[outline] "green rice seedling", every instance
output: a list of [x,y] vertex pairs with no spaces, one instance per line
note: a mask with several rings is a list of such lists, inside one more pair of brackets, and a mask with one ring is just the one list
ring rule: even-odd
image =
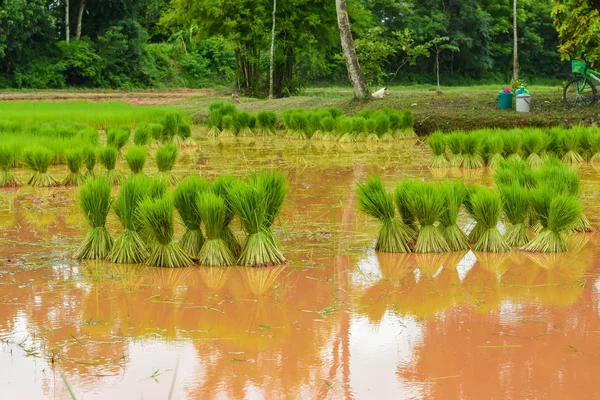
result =
[[178,134],[180,125],[184,122],[182,114],[178,112],[168,112],[164,117],[162,123],[164,128],[163,131],[163,143],[171,143]]
[[147,124],[141,124],[143,125],[139,125],[135,128],[133,141],[136,146],[144,146],[148,145],[151,138],[151,133]]
[[86,167],[86,175],[85,173],[86,178],[95,178],[96,176],[95,168],[97,159],[96,149],[87,145],[83,150],[84,163]]
[[198,204],[198,199],[200,195],[208,190],[208,184],[205,179],[197,176],[190,176],[178,184],[173,193],[173,197],[174,205],[177,210],[186,229],[184,234],[179,242],[185,251],[193,258],[197,257],[205,240],[201,228],[202,220]]
[[522,141],[521,134],[513,131],[509,131],[503,135],[504,145],[504,155],[505,159],[512,161],[518,161],[522,160],[521,153],[522,145]]
[[339,140],[341,142],[354,142],[354,136],[352,135],[353,127],[353,118],[349,117],[341,117],[338,122],[338,126],[341,133]]
[[0,187],[16,187],[21,185],[21,183],[14,174],[11,169],[15,161],[14,152],[15,154],[14,147],[7,144],[0,144],[0,167],[2,170],[0,177]]
[[162,179],[171,184],[176,184],[178,180],[176,176],[173,174],[172,170],[174,166],[177,159],[178,151],[177,146],[171,144],[167,144],[157,150],[156,155],[156,161],[159,173],[158,174],[159,178]]
[[528,189],[535,187],[537,184],[537,179],[532,168],[523,161],[508,161],[506,160],[499,163],[494,175],[494,180],[498,186],[509,186],[513,184],[519,185]]
[[222,198],[211,192],[206,192],[199,195],[198,200],[198,208],[205,226],[207,239],[200,250],[198,256],[198,261],[200,265],[214,267],[235,265],[236,259],[227,244],[223,239],[222,232],[225,222],[227,210],[227,206]]
[[173,199],[169,196],[157,199],[153,199],[147,198],[140,203],[139,208],[139,215],[143,225],[145,233],[148,238],[148,246],[150,254],[145,264],[156,267],[166,267],[170,268],[187,267],[192,265],[193,261],[180,244],[174,241],[174,217],[173,212],[174,208]]
[[449,161],[449,165],[452,167],[459,167],[462,163],[463,157],[462,140],[461,136],[464,133],[454,133],[446,135],[446,143],[450,152]]
[[276,172],[260,172],[254,174],[248,183],[235,182],[230,191],[232,209],[239,218],[247,235],[242,248],[238,263],[245,266],[265,266],[283,264],[286,260],[271,230],[271,226],[279,213],[287,192],[287,185],[284,176]]
[[308,117],[304,111],[300,111],[292,114],[291,116],[291,120],[295,129],[294,134],[299,138],[306,138],[306,132],[308,128]]
[[582,163],[584,161],[583,157],[579,153],[579,138],[571,132],[565,129],[559,137],[559,149],[561,153],[561,161],[565,163],[570,165]]
[[240,112],[235,115],[235,117],[236,123],[239,127],[237,135],[240,136],[251,136],[253,135],[253,131],[249,127],[251,116],[249,113],[245,112]]
[[53,156],[53,152],[45,147],[35,146],[25,149],[22,156],[22,161],[25,166],[33,171],[32,177],[28,180],[28,185],[45,187],[58,185],[58,182],[47,173],[47,171]]
[[510,184],[512,185],[500,186],[499,189],[503,204],[504,215],[508,223],[506,225],[506,231],[504,236],[506,241],[509,246],[518,247],[522,247],[529,243],[530,239],[529,233],[526,225],[529,212],[529,206],[530,202],[528,189],[517,184]]
[[327,111],[329,113],[332,118],[336,119],[341,117],[345,114],[344,113],[340,108],[335,107],[331,107],[324,110]]
[[118,150],[114,147],[109,146],[105,146],[98,149],[97,155],[98,159],[101,163],[107,170],[106,175],[108,180],[111,185],[118,185],[122,182],[123,178],[119,171],[116,168],[116,163],[118,155]]
[[368,120],[372,118],[373,114],[373,110],[369,109],[364,109],[362,110],[355,114],[357,115],[355,116],[363,118],[366,120]]
[[393,138],[398,138],[401,136],[402,126],[402,114],[397,111],[393,110],[386,110],[386,114],[389,120],[390,124],[390,131]]
[[327,116],[322,119],[321,120],[321,130],[323,133],[322,140],[326,140],[330,141],[335,139],[334,131],[336,127],[336,121],[333,117],[329,116]]
[[225,137],[232,137],[236,135],[236,130],[234,122],[234,116],[232,115],[226,115],[222,117],[221,123],[221,127],[220,136]]
[[277,121],[277,117],[275,113],[271,112],[262,111],[257,114],[258,130],[258,134],[261,135],[266,136],[275,134],[275,126]]
[[571,129],[573,135],[577,137],[579,145],[578,150],[579,153],[585,161],[589,161],[592,156],[591,145],[592,145],[591,140],[592,134],[590,130],[586,127],[580,127],[582,126]]
[[131,176],[121,187],[118,196],[112,207],[123,228],[121,234],[115,239],[114,244],[108,257],[108,260],[115,263],[143,263],[148,259],[149,253],[145,243],[140,235],[141,225],[139,218],[139,206],[143,200],[147,197],[148,185],[148,179],[138,176]]
[[115,148],[119,151],[128,143],[131,133],[130,127],[111,127],[106,129],[107,145]]
[[445,206],[440,216],[440,227],[443,231],[443,235],[451,251],[460,251],[469,249],[468,238],[458,225],[457,220],[459,211],[466,197],[466,187],[462,181],[458,181],[453,183],[445,182],[442,185],[442,191],[444,198]]
[[416,225],[416,218],[412,213],[408,203],[408,199],[413,194],[415,186],[421,185],[421,182],[413,180],[404,180],[396,185],[394,196],[396,207],[398,211],[400,220],[411,230],[409,231],[411,238],[410,242],[414,242],[416,240],[418,227]]
[[367,135],[366,138],[367,141],[379,141],[379,137],[376,132],[377,132],[377,124],[375,120],[376,119],[367,119],[365,123],[365,130]]
[[578,200],[570,196],[560,194],[558,195],[550,188],[546,186],[541,186],[530,191],[531,205],[535,213],[543,228],[539,234],[528,244],[522,247],[522,250],[534,252],[548,252],[555,253],[569,251],[564,238],[564,234],[569,232],[573,227],[582,212],[581,204]]
[[438,253],[451,251],[442,231],[434,225],[439,222],[445,207],[446,207],[444,194],[441,188],[438,184],[430,183],[422,183],[413,185],[408,196],[406,196],[407,205],[411,214],[415,216],[420,226],[417,237],[414,252],[419,253]]
[[0,133],[14,134],[19,132],[21,130],[21,126],[18,123],[6,120],[0,120]]
[[[481,190],[486,189],[481,186],[477,185],[472,185],[467,188],[466,196],[463,203],[468,214],[472,216],[474,212],[472,201],[473,196]],[[483,225],[479,225],[473,217],[474,224],[471,229],[467,237],[470,243],[476,243],[480,237],[485,228]]]
[[383,112],[376,113],[374,118],[376,124],[375,131],[377,135],[381,141],[393,141],[393,137],[391,134],[389,117],[388,119],[387,115]]
[[223,221],[223,228],[221,232],[221,236],[229,248],[236,259],[238,258],[241,252],[241,246],[235,234],[231,228],[230,225],[234,217],[234,212],[231,206],[231,194],[230,196],[231,188],[235,185],[236,180],[233,176],[227,175],[222,175],[213,181],[211,188],[212,192],[219,196],[225,201],[226,209],[225,217]]
[[414,238],[414,232],[400,220],[396,218],[393,198],[391,194],[386,191],[380,178],[378,177],[370,177],[363,183],[359,183],[357,187],[358,205],[361,212],[377,220],[382,224],[376,244],[375,250],[383,252],[396,253],[410,253],[410,243]]
[[594,133],[590,138],[590,146],[591,152],[590,163],[599,164],[600,162],[600,133]]
[[416,133],[415,133],[413,128],[414,124],[414,115],[410,109],[407,109],[402,112],[401,132],[400,130],[399,136],[405,138],[411,138],[416,137]]
[[84,154],[82,150],[78,148],[74,148],[76,149],[66,150],[65,156],[68,168],[70,172],[67,177],[63,180],[62,184],[65,186],[79,186],[85,182],[85,176],[81,172],[81,168],[84,162]]
[[484,142],[484,146],[487,159],[486,166],[491,169],[495,169],[498,165],[504,158],[502,154],[504,149],[504,141],[501,135],[497,134],[493,134],[485,138]]
[[197,143],[192,139],[191,134],[191,127],[189,123],[183,120],[178,127],[177,135],[173,138],[175,143],[179,142],[182,146],[192,146]]
[[485,164],[483,159],[480,153],[482,149],[480,140],[477,136],[470,134],[466,134],[462,136],[463,159],[460,167],[471,169],[479,168],[483,168]]
[[545,150],[545,146],[547,142],[543,137],[541,131],[532,131],[534,132],[529,132],[523,136],[523,143],[522,147],[525,158],[526,163],[532,167],[539,167],[543,163],[541,155]]
[[142,173],[147,159],[147,151],[145,146],[131,146],[127,151],[124,157],[133,175]]
[[91,229],[87,234],[85,240],[73,256],[77,259],[105,259],[109,254],[113,245],[113,241],[106,227],[106,220],[111,207],[111,185],[105,177],[101,177],[93,179],[89,179],[85,184],[80,187],[78,196],[80,209],[87,221]]
[[480,230],[479,236],[472,250],[478,251],[497,253],[511,251],[510,247],[500,232],[497,227],[502,211],[502,200],[499,193],[490,189],[485,188],[481,188],[471,195],[469,201],[472,212],[471,216],[475,219]]
[[429,165],[430,168],[446,168],[450,166],[450,164],[446,158],[446,139],[444,134],[440,133],[435,133],[429,137],[427,142],[433,153],[434,157],[432,161]]
[[366,134],[366,119],[363,118],[359,116],[355,116],[352,121],[353,125],[352,129],[356,141],[361,141],[365,139],[366,137],[365,132]]
[[146,125],[148,131],[151,138],[151,146],[153,147],[157,147],[159,142],[161,142],[163,137],[164,126],[162,124],[158,123],[150,123]]

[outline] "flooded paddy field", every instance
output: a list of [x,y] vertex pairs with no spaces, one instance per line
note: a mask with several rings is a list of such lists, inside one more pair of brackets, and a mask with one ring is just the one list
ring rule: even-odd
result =
[[[200,141],[198,147],[183,149],[174,171],[181,177],[197,172],[208,178],[227,172],[241,176],[258,167],[276,167],[288,175],[290,190],[274,231],[291,263],[285,266],[255,269],[238,267],[167,269],[73,260],[72,255],[86,233],[86,224],[77,207],[75,187],[0,189],[0,386],[2,398],[45,399],[206,399],[486,399],[591,399],[600,397],[595,378],[600,350],[600,264],[597,234],[579,234],[569,237],[570,252],[556,255],[467,253],[431,254],[377,254],[373,249],[379,225],[356,211],[354,184],[374,172],[380,175],[387,187],[408,176],[427,180],[464,179],[466,183],[492,184],[491,174],[484,170],[431,170],[425,167],[432,160],[427,146],[412,139],[385,144],[347,144],[258,138],[223,141]],[[588,164],[580,166],[581,193],[586,213],[595,229],[600,226],[597,172]],[[50,174],[62,178],[68,169],[51,166]],[[111,216],[108,223],[112,232],[118,231],[119,223]],[[29,172],[18,168],[15,173],[25,182]],[[468,228],[468,218],[461,213],[460,226]],[[125,162],[120,159],[118,168],[125,172]]]

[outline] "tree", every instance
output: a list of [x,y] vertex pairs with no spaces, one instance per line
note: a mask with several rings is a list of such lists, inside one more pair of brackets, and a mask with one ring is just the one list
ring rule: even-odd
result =
[[370,95],[363,75],[360,66],[356,53],[348,16],[346,0],[336,0],[336,8],[340,38],[342,46],[342,49],[348,72],[349,78],[354,90],[355,97],[361,99],[367,98]]
[[437,81],[437,85],[438,91],[440,88],[440,69],[439,58],[441,53],[445,50],[449,50],[453,52],[457,52],[460,50],[457,46],[447,43],[450,39],[447,37],[439,37],[432,40],[425,45],[432,50],[435,56],[435,66]]
[[81,36],[82,24],[82,20],[86,2],[86,0],[81,0],[78,12],[76,30],[76,40],[79,40]]
[[69,11],[69,0],[64,0],[65,8],[65,39],[66,43],[70,43],[70,25],[69,20],[70,22]]
[[518,82],[519,78],[518,52],[518,42],[517,19],[517,0],[513,0],[513,40],[514,44],[513,53],[513,82]]
[[560,44],[558,49],[562,59],[569,59],[573,57],[578,57],[584,52],[590,60],[600,60],[600,3],[596,0],[555,0],[552,15],[554,19],[554,24],[557,30],[560,40]]
[[276,0],[273,0],[273,11],[272,18],[273,22],[272,27],[271,41],[270,58],[270,76],[269,83],[270,81],[269,92],[269,99],[273,99],[274,87],[274,64],[275,42],[275,38],[276,16]]

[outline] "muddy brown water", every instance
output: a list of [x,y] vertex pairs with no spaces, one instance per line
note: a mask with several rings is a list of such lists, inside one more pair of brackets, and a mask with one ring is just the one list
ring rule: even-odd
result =
[[[210,178],[225,172],[243,176],[252,168],[276,166],[289,174],[290,193],[274,230],[291,262],[288,266],[263,269],[237,268],[194,268],[173,270],[72,260],[70,256],[87,230],[75,204],[76,189],[66,188],[0,190],[0,392],[3,399],[70,399],[69,388],[77,399],[322,399],[600,399],[596,378],[600,353],[600,261],[596,234],[570,237],[571,252],[555,256],[497,255],[482,254],[412,255],[375,254],[373,247],[378,225],[355,211],[353,183],[371,173],[380,173],[388,186],[407,176],[432,180],[463,178],[468,182],[492,183],[488,172],[432,171],[425,167],[430,159],[429,150],[413,141],[374,146],[264,140],[231,141],[226,143],[202,142],[198,148],[185,149],[176,167],[180,177],[196,171]],[[595,227],[600,226],[597,173],[586,164],[580,170],[586,212]],[[54,166],[50,171],[57,179],[66,176],[66,169]],[[111,217],[108,224],[112,232],[118,232],[118,223]],[[26,179],[28,171],[17,170],[19,177]],[[464,215],[460,224],[469,224]],[[153,173],[151,160],[147,172]]]

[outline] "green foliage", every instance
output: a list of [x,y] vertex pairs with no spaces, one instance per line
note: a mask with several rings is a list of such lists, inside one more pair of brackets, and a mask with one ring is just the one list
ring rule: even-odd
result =
[[600,28],[600,8],[597,2],[590,0],[577,1],[569,0],[554,0],[554,6],[552,10],[552,14],[557,31],[560,39],[560,45],[558,49],[563,59],[567,59],[575,58],[584,52],[592,60],[600,60],[600,42],[597,33]]
[[194,176],[190,176],[178,184],[173,194],[174,205],[178,212],[187,230],[180,241],[181,245],[187,253],[194,257],[197,256],[204,242],[204,238],[201,229],[202,217],[199,209],[198,200],[199,196],[208,190],[208,184],[205,179]]
[[147,158],[147,154],[146,147],[142,146],[131,146],[127,151],[124,156],[125,159],[129,167],[133,174],[137,174],[142,173]]
[[106,178],[102,177],[96,179],[92,179],[80,188],[78,197],[79,201],[79,206],[84,217],[88,223],[91,229],[87,234],[83,243],[73,256],[78,259],[103,259],[107,257],[112,247],[113,243],[112,239],[105,226],[107,217],[111,207],[111,185]]

